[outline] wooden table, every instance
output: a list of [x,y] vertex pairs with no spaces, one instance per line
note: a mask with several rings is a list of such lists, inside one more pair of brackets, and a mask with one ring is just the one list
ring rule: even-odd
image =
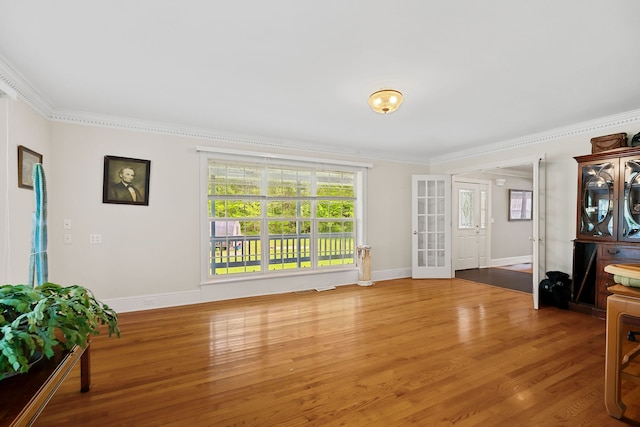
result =
[[45,359],[37,363],[26,373],[17,375],[0,381],[0,427],[11,426],[31,426],[79,360],[81,364],[81,392],[87,392],[90,388],[90,349],[88,343],[86,348],[75,346],[69,351],[57,350],[51,359]]
[[[606,352],[605,375],[605,405],[609,414],[618,419],[622,417],[626,407],[621,399],[621,377],[631,377],[624,373],[624,369],[632,358],[640,354],[640,345],[627,354],[622,354],[622,325],[624,316],[631,316],[640,318],[640,288],[636,288],[617,284],[607,288],[612,294],[607,299],[606,328]],[[612,264],[605,267],[606,272],[627,278],[640,279],[640,264]]]

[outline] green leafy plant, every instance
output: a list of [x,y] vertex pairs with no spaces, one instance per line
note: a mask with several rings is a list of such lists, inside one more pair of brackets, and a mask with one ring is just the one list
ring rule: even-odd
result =
[[51,283],[46,283],[40,286],[34,287],[23,285],[4,285],[0,287],[0,375],[28,371],[31,361],[39,351],[48,359],[54,355],[54,347],[59,346],[69,349],[76,345],[86,347],[89,335],[99,335],[100,325],[107,325],[109,336],[115,335],[120,336],[117,313],[106,305],[96,299],[91,291],[81,286],[76,285],[65,287]]

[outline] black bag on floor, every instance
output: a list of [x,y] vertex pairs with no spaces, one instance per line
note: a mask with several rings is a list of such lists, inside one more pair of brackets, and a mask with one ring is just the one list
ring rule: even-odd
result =
[[539,292],[540,302],[544,305],[548,305],[555,306],[562,309],[568,309],[568,305],[570,298],[571,291],[570,290],[571,280],[568,274],[558,271],[550,271],[546,273],[547,279],[542,280],[539,285]]

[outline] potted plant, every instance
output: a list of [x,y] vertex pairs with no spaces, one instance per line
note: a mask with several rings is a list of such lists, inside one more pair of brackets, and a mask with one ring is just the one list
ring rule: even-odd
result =
[[54,353],[54,347],[59,346],[65,349],[70,349],[75,345],[86,347],[89,335],[98,335],[100,325],[107,325],[109,336],[115,335],[120,336],[116,312],[96,299],[90,290],[78,285],[65,287],[51,283],[46,283],[36,287],[24,285],[0,285],[0,378],[20,372],[27,372],[32,362],[39,356],[50,358]]

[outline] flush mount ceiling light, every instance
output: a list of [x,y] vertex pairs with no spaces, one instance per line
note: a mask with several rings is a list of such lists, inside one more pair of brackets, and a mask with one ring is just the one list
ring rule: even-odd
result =
[[374,111],[381,114],[385,114],[393,112],[399,107],[403,100],[403,96],[401,92],[390,89],[385,89],[372,93],[369,98],[369,104]]

